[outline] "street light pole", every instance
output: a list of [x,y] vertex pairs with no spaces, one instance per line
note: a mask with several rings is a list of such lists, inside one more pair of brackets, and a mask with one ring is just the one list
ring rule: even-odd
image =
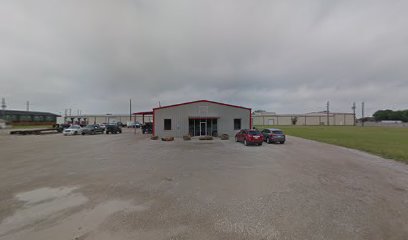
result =
[[329,116],[329,109],[330,103],[328,100],[327,105],[327,111],[326,109],[327,115],[327,125],[329,126],[330,125]]

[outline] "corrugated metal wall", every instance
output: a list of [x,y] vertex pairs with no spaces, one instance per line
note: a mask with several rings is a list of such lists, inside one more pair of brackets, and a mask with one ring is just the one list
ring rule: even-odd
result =
[[[248,109],[226,106],[218,104],[206,102],[196,102],[198,103],[193,103],[166,108],[158,109],[155,110],[154,122],[155,128],[155,135],[162,137],[166,137],[170,136],[177,137],[181,137],[189,133],[189,117],[218,117],[217,123],[218,127],[218,135],[226,133],[232,136],[238,131],[234,131],[234,119],[241,119],[241,127],[242,129],[250,127],[250,110]],[[164,130],[164,119],[171,119],[171,130]]]
[[[323,115],[298,115],[253,115],[253,125],[292,125],[292,117],[297,117],[297,121],[296,125],[327,125],[327,116],[322,114]],[[351,126],[354,125],[354,115],[347,113],[337,113],[329,115],[329,124],[338,126],[345,125]]]

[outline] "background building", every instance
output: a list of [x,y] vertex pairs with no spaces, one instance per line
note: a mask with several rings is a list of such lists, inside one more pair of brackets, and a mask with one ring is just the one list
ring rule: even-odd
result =
[[318,125],[327,125],[342,126],[344,125],[351,126],[355,125],[355,117],[353,113],[341,113],[329,112],[329,114],[324,111],[321,112],[315,112],[303,114],[279,114],[268,112],[257,112],[252,114],[253,120],[253,125],[303,125],[307,126]]
[[56,124],[57,119],[58,115],[52,113],[44,112],[27,111],[9,110],[0,110],[0,119],[1,119],[5,120],[8,124],[15,125],[52,125]]
[[156,135],[160,137],[165,137],[169,136],[178,137],[185,135],[195,136],[229,134],[232,137],[239,129],[251,128],[251,109],[249,108],[216,102],[205,100],[201,100],[197,101],[155,108],[153,110],[153,135]]
[[[137,121],[141,123],[143,122],[143,117],[141,116],[136,116],[132,114],[131,118],[129,114],[87,114],[83,115],[76,115],[68,116],[64,117],[64,122],[67,123],[73,123],[80,124],[78,123],[91,124],[99,124],[106,123],[121,122],[125,124],[132,121]],[[153,118],[151,113],[150,115],[145,115],[144,118],[144,122],[152,122]]]

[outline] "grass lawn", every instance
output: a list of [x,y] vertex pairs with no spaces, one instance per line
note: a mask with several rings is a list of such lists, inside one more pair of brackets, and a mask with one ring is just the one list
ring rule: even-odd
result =
[[[283,130],[286,134],[327,143],[365,151],[371,153],[387,158],[393,159],[408,163],[408,128],[362,127],[340,126],[272,126]],[[254,126],[258,129],[262,129],[270,126]]]

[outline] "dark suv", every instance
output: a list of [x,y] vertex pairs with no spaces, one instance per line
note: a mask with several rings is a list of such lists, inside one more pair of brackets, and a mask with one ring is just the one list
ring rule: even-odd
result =
[[267,143],[279,143],[284,144],[286,140],[286,137],[282,130],[278,129],[270,128],[268,129],[266,129],[262,130],[262,134],[264,135],[264,138]]
[[116,124],[108,124],[110,125],[106,125],[106,130],[105,128],[106,134],[112,133],[111,134],[123,133],[122,132],[122,131],[121,127]]
[[104,131],[105,130],[98,125],[96,124],[93,125],[88,125],[83,129],[82,134],[83,135],[89,134],[90,135],[94,135],[98,133],[103,133]]

